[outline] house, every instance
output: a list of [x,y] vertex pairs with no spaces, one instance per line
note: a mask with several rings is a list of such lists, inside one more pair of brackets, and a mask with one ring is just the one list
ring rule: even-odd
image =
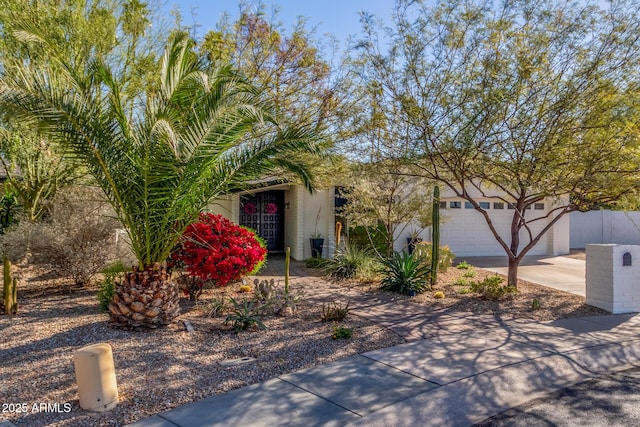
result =
[[[482,214],[474,209],[471,203],[455,195],[452,190],[444,191],[440,199],[441,214],[440,241],[442,245],[447,245],[457,257],[490,256],[506,256],[505,251],[494,237]],[[510,230],[514,211],[513,206],[500,198],[502,194],[496,190],[485,189],[483,195],[476,189],[475,194],[470,190],[471,195],[488,214],[499,234],[506,242],[510,242]],[[570,253],[570,222],[569,215],[564,215],[550,228],[536,245],[526,255],[553,256]],[[557,205],[553,198],[548,198],[525,210],[525,217],[530,223],[532,234],[537,235],[556,215],[552,211]],[[520,249],[529,242],[528,233],[522,229],[520,233]],[[395,249],[399,250],[406,245],[406,240],[397,235]],[[431,240],[431,228],[420,231],[420,237],[425,240]],[[418,227],[406,227],[405,232],[407,238],[412,230],[419,230]]]
[[283,253],[286,247],[290,247],[292,259],[301,260],[311,257],[310,238],[314,235],[320,235],[324,240],[322,256],[326,258],[333,255],[335,248],[335,191],[333,187],[311,193],[301,185],[272,178],[249,183],[247,190],[218,198],[207,209],[213,213],[219,214],[236,223],[256,230],[265,241],[270,253]]
[[[334,187],[309,193],[302,185],[270,178],[252,183],[247,190],[219,198],[209,206],[209,210],[257,231],[266,241],[268,250],[273,253],[283,252],[286,246],[290,247],[292,259],[300,260],[311,257],[310,237],[318,233],[324,238],[323,257],[332,257],[336,247],[336,204],[341,202]],[[467,202],[446,190],[441,197],[441,244],[449,246],[458,257],[484,256],[505,256],[504,250],[494,238],[482,215]],[[565,214],[527,255],[558,255],[570,253],[569,229],[569,216]],[[513,211],[511,206],[498,198],[499,192],[485,192],[485,197],[479,194],[473,195],[490,216],[499,233],[508,241]],[[546,199],[525,212],[527,219],[541,218],[531,224],[532,231],[537,234],[553,217],[551,211],[555,206],[554,199]],[[405,235],[396,235],[395,249],[399,251],[406,247],[406,239],[418,226],[398,227]],[[430,241],[431,232],[428,228],[420,231],[420,237]],[[520,238],[525,245],[528,239],[523,230]],[[427,196],[424,203],[431,203]]]

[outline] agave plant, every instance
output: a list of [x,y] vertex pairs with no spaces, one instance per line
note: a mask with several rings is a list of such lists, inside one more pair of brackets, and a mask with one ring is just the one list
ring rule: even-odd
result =
[[0,108],[14,119],[38,126],[39,130],[58,143],[85,165],[104,192],[127,231],[138,265],[118,285],[109,309],[112,323],[125,327],[155,327],[169,323],[178,313],[178,291],[162,265],[181,236],[211,199],[251,179],[268,173],[293,172],[310,188],[311,178],[305,165],[291,161],[300,154],[321,155],[317,134],[307,129],[281,126],[260,91],[227,65],[211,72],[194,52],[194,42],[185,35],[178,34],[170,39],[160,63],[159,86],[134,102],[125,102],[117,78],[107,65],[96,61],[80,74],[62,62],[43,69],[25,68],[20,74],[5,77],[0,83]]
[[429,289],[430,268],[422,264],[419,259],[405,252],[394,252],[391,258],[384,263],[383,271],[384,277],[381,283],[381,289],[398,292],[406,295],[412,292],[419,293],[423,292]]

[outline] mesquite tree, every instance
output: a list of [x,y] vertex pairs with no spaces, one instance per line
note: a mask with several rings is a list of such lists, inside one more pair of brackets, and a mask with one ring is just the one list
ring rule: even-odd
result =
[[[638,98],[640,55],[640,22],[637,18],[638,1],[563,3],[545,0],[531,2],[508,0],[501,3],[445,1],[434,6],[418,1],[399,1],[394,27],[381,34],[373,21],[366,18],[363,38],[358,46],[358,72],[363,86],[377,84],[384,101],[377,104],[386,120],[394,121],[402,131],[379,148],[387,158],[404,159],[411,174],[439,181],[455,195],[468,201],[484,219],[489,229],[508,257],[508,285],[516,285],[518,265],[522,259],[563,216],[572,211],[583,210],[614,202],[640,185],[638,145],[640,117]],[[491,197],[513,207],[510,233],[501,236],[488,211],[478,204],[478,196]],[[544,200],[553,206],[542,216],[532,217],[529,208]]]

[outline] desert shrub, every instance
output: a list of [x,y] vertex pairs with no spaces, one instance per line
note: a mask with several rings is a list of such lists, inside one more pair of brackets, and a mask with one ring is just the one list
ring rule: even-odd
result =
[[308,258],[304,260],[305,266],[308,268],[324,268],[327,262],[327,260],[319,257],[311,257],[313,258]]
[[341,321],[345,319],[348,314],[350,310],[349,306],[350,302],[347,300],[347,305],[343,306],[337,303],[329,303],[326,307],[323,303],[321,320],[322,322],[337,321]]
[[498,300],[504,297],[517,293],[517,289],[513,286],[503,285],[504,279],[498,276],[490,276],[481,281],[476,281],[471,284],[471,291],[480,294],[483,299],[494,300]]
[[189,285],[185,288],[191,299],[196,300],[204,285],[208,281],[217,286],[224,286],[254,271],[264,261],[267,252],[263,242],[257,239],[255,234],[248,229],[237,225],[219,215],[208,214],[202,213],[198,220],[187,228],[178,246],[172,255],[170,261],[174,267],[184,271],[188,277],[185,282]]
[[467,262],[465,261],[459,262],[456,266],[457,269],[466,270],[471,269],[473,266]]
[[5,193],[0,199],[0,233],[3,233],[8,227],[17,222],[19,206],[17,197],[11,193]]
[[347,243],[342,249],[337,250],[333,258],[329,260],[327,260],[323,268],[324,273],[333,278],[339,280],[353,278],[359,274],[372,269],[374,265],[375,261],[374,255],[370,250],[361,248]]
[[418,293],[424,292],[430,288],[429,282],[430,270],[427,266],[422,265],[418,259],[404,252],[394,252],[391,258],[384,263],[382,271],[384,276],[381,282],[382,289],[401,293],[406,295],[414,291]]
[[353,333],[353,329],[341,326],[336,325],[334,328],[332,335],[332,339],[336,340],[339,339],[348,339],[352,337]]
[[224,324],[227,324],[231,323],[236,332],[247,330],[250,328],[255,327],[262,329],[267,329],[266,327],[259,317],[259,309],[256,305],[256,300],[250,300],[245,297],[242,301],[239,302],[232,298],[230,298],[233,307],[232,309],[232,313],[226,317]]
[[203,304],[197,306],[199,310],[203,311],[209,318],[215,317],[223,313],[227,308],[227,301],[226,297],[222,296],[220,297],[216,297],[210,300],[208,300]]
[[104,276],[103,280],[100,283],[100,287],[97,296],[99,304],[99,308],[101,312],[108,312],[108,307],[115,293],[115,282],[121,277],[123,273],[130,270],[119,260],[105,267],[102,272]]
[[352,246],[364,249],[374,250],[381,254],[385,254],[387,249],[387,234],[383,225],[379,225],[377,226],[367,226],[369,227],[362,226],[350,227],[348,230],[348,243]]
[[60,277],[71,277],[76,285],[83,285],[87,283],[110,262],[116,258],[114,236],[119,223],[115,218],[112,210],[98,189],[89,187],[75,187],[55,197],[49,215],[35,223],[24,220],[9,227],[1,238],[3,251],[11,260],[18,261],[28,258],[29,262],[45,264],[49,264]]
[[[432,246],[432,242],[421,241],[414,244],[413,254],[422,264],[431,267]],[[450,250],[448,246],[440,246],[440,254],[438,264],[438,271],[445,273],[449,267],[450,268],[455,257],[454,253]]]

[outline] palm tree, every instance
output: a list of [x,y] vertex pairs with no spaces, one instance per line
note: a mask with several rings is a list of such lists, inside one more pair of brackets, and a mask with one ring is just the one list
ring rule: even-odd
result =
[[86,165],[114,208],[128,235],[138,264],[117,287],[110,311],[111,322],[122,327],[155,327],[169,323],[179,313],[177,288],[163,267],[164,262],[187,226],[193,222],[211,199],[248,180],[267,173],[294,172],[311,190],[311,177],[306,166],[292,161],[300,153],[322,156],[317,133],[308,129],[280,126],[260,91],[226,65],[210,73],[193,51],[194,41],[182,34],[170,39],[160,63],[160,84],[136,103],[124,102],[118,81],[107,65],[97,62],[81,73],[63,65],[41,70],[24,68],[19,75],[4,78],[0,83],[0,108],[15,119],[36,125],[41,132],[57,142]]

